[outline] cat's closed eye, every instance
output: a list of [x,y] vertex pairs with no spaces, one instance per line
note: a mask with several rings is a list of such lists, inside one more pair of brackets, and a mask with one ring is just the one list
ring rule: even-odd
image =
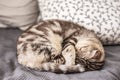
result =
[[80,49],[82,52],[86,51],[88,49],[84,47]]
[[85,46],[80,48],[79,47],[79,52],[85,52],[89,49],[87,47],[89,46]]

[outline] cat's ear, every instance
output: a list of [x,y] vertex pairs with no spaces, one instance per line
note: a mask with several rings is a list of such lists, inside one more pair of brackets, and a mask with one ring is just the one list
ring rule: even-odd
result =
[[92,56],[92,59],[100,59],[101,57],[101,52],[98,50],[94,50],[91,52],[95,55]]

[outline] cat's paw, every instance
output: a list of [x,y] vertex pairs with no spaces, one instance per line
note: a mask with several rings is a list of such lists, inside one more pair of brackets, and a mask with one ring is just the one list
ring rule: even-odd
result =
[[52,48],[51,51],[51,59],[53,60],[59,56],[60,52],[59,53],[56,49]]
[[64,64],[65,62],[65,60],[62,55],[60,55],[55,58],[56,59],[50,60],[53,62],[59,64]]

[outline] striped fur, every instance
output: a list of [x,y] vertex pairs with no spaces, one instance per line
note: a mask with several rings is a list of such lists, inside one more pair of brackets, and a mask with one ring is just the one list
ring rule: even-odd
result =
[[18,38],[17,47],[18,63],[22,64],[24,66],[39,70],[44,71],[60,72],[64,73],[75,72],[81,72],[89,70],[94,70],[101,69],[104,63],[105,53],[104,54],[104,49],[101,43],[95,34],[95,33],[83,27],[71,22],[59,20],[45,20],[47,21],[42,21],[40,22],[36,25],[31,27],[21,34],[22,35]]

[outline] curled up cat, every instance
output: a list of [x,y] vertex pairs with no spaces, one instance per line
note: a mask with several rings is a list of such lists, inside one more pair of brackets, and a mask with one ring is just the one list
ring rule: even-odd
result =
[[28,67],[36,70],[45,71],[49,71],[59,73],[66,73],[81,72],[94,70],[98,70],[102,68],[104,64],[105,56],[104,48],[103,48],[102,44],[99,39],[94,32],[83,27],[75,23],[69,21],[57,20],[43,20],[36,25],[29,28],[20,35],[17,42],[17,53],[18,63],[26,67]]

